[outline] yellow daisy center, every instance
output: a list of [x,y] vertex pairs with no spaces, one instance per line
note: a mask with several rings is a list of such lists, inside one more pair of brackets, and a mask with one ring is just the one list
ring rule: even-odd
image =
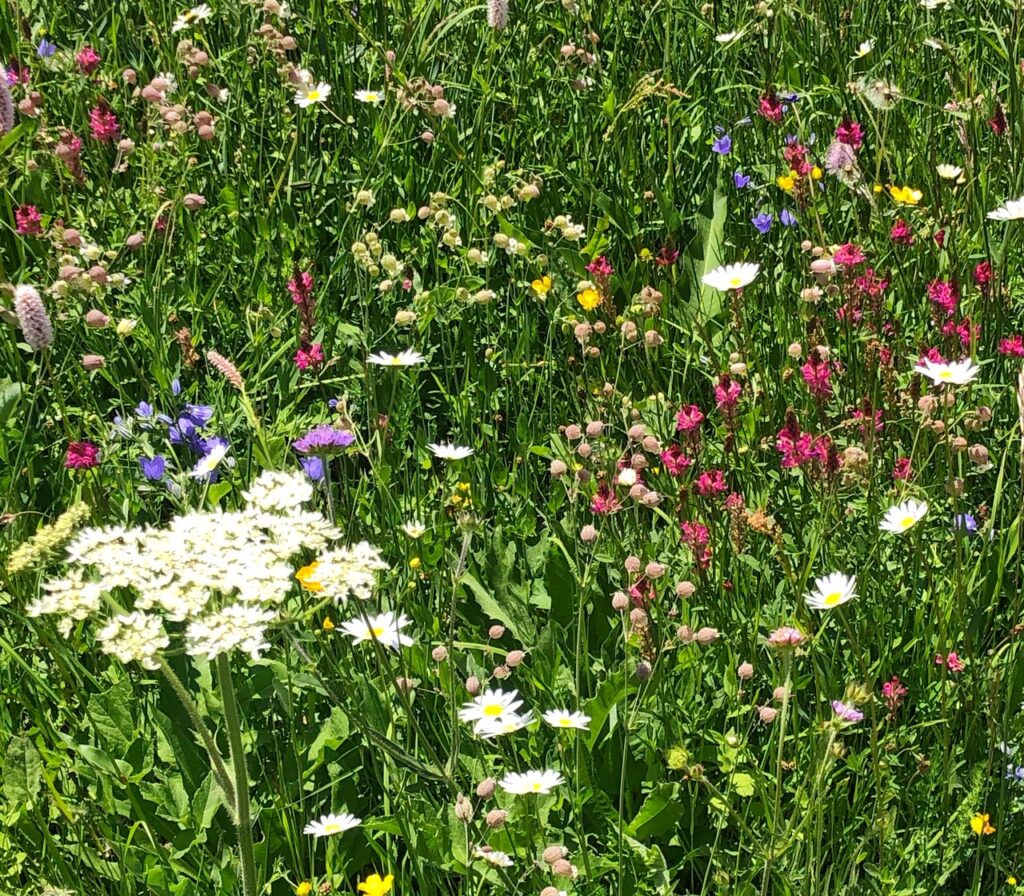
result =
[[321,96],[321,92],[316,89],[312,89],[307,92],[307,99],[314,101],[320,100]]
[[824,596],[823,602],[826,607],[833,607],[841,603],[843,596],[842,592],[838,591],[834,591]]
[[483,708],[483,715],[490,717],[495,717],[499,716],[503,713],[504,707],[500,704],[489,704]]
[[913,526],[916,522],[916,517],[910,516],[909,515],[903,517],[900,522],[900,526],[904,529],[908,529]]
[[735,276],[730,279],[730,286],[734,288],[740,288],[743,284],[742,277]]
[[540,791],[542,786],[540,782],[535,782],[532,784],[532,788],[533,792],[538,792]]
[[375,638],[379,638],[385,633],[386,629],[381,626],[376,626],[371,629],[372,634]]

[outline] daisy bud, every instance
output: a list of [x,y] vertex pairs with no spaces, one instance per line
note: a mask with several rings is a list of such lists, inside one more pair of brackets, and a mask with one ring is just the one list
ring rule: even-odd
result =
[[493,809],[486,814],[485,821],[489,828],[499,828],[504,825],[508,815],[508,811],[501,809]]
[[82,356],[81,361],[83,368],[88,371],[92,371],[102,368],[104,365],[104,359],[102,355],[88,354]]
[[457,797],[456,804],[454,809],[456,818],[461,821],[467,823],[472,820],[474,814],[472,804],[460,793]]
[[629,599],[627,595],[620,591],[616,591],[612,598],[612,606],[615,611],[622,612],[629,606]]
[[598,534],[596,528],[592,525],[585,525],[580,532],[580,539],[585,543],[592,543],[597,540]]
[[989,453],[986,447],[979,442],[970,446],[968,450],[968,456],[972,463],[978,466],[987,466],[990,462]]
[[91,328],[103,328],[109,325],[111,319],[102,312],[97,309],[90,309],[84,316],[85,325]]
[[675,589],[677,596],[683,599],[687,599],[693,595],[696,589],[694,584],[689,581],[684,581],[677,584]]
[[566,847],[559,845],[550,845],[543,850],[542,858],[545,863],[552,865],[556,862],[565,858],[568,854]]
[[433,660],[438,663],[443,662],[448,658],[448,651],[446,647],[442,646],[438,646],[433,649],[431,655]]
[[744,681],[748,680],[754,675],[754,668],[752,664],[748,662],[744,662],[737,668],[737,674],[740,679]]
[[465,689],[470,695],[474,695],[480,690],[480,680],[475,676],[469,676],[465,682]]
[[720,634],[718,630],[712,627],[703,627],[697,631],[695,637],[699,644],[706,645],[712,643],[718,639]]
[[498,624],[493,624],[488,631],[488,637],[493,640],[501,639],[505,632],[505,626]]
[[758,709],[758,715],[761,722],[765,724],[769,724],[773,722],[778,714],[778,710],[773,707],[767,706],[760,706]]
[[478,784],[476,790],[476,795],[481,799],[489,799],[494,793],[496,787],[496,783],[493,778],[488,777]]

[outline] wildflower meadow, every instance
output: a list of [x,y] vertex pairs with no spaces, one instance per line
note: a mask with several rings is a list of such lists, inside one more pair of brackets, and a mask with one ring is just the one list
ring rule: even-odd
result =
[[1024,570],[1024,9],[1018,0],[712,0],[213,0],[190,8],[170,0],[7,0],[0,36],[0,896],[782,896],[1024,893]]

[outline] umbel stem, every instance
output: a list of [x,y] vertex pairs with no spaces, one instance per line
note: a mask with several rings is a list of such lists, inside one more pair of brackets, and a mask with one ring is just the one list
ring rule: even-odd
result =
[[222,653],[217,658],[217,672],[224,709],[225,725],[229,740],[231,764],[234,775],[234,789],[236,800],[235,822],[237,827],[242,879],[242,896],[257,896],[255,861],[253,847],[253,829],[249,789],[244,748],[241,737],[241,725],[228,656]]

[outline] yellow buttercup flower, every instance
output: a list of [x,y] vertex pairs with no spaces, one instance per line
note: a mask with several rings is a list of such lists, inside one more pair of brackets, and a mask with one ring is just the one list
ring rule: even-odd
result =
[[383,878],[375,873],[368,876],[364,881],[360,882],[357,886],[358,891],[368,896],[385,896],[393,889],[393,875],[389,874]]
[[646,247],[641,249],[639,256],[642,261],[648,261],[652,259],[653,253]]
[[410,559],[409,564],[410,568],[416,570],[420,569],[421,565],[422,565],[420,557],[414,557]]
[[319,562],[315,561],[295,572],[295,576],[305,590],[315,592],[319,592],[323,590],[322,584],[316,580],[316,573],[319,566]]
[[534,279],[531,283],[531,287],[536,294],[542,297],[547,295],[553,285],[550,276],[545,275],[540,278]]
[[330,631],[334,630],[335,626],[332,620],[328,617],[324,617],[322,624],[323,631]]
[[975,834],[980,836],[993,834],[997,830],[994,826],[990,824],[990,817],[988,813],[977,813],[970,819],[970,825]]
[[922,198],[922,192],[907,186],[900,187],[894,186],[889,186],[889,191],[891,196],[897,203],[914,206],[918,204]]
[[777,186],[785,192],[790,192],[793,190],[795,183],[795,178],[790,175],[781,175],[777,177]]
[[303,881],[295,887],[295,891],[296,896],[310,896],[313,890],[312,884],[308,881]]
[[600,296],[596,289],[588,288],[581,291],[577,296],[577,301],[585,310],[590,311],[597,307],[600,302]]
[[811,171],[811,177],[816,180],[822,178],[822,170],[818,166],[814,166]]

